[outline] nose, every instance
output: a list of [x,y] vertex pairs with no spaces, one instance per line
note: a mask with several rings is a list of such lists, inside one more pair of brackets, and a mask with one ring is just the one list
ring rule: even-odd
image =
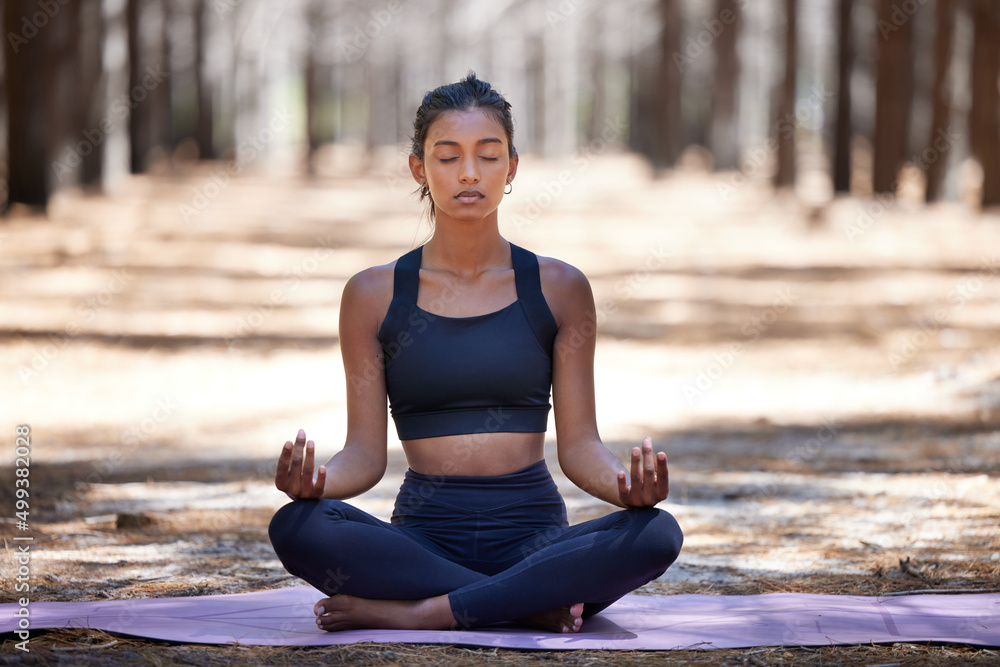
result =
[[473,155],[462,159],[461,165],[461,169],[459,174],[459,178],[462,183],[467,183],[472,184],[477,183],[480,179],[476,157]]

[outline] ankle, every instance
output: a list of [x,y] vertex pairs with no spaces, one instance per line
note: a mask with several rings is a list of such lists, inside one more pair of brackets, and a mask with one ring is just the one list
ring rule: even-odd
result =
[[436,629],[441,630],[454,629],[460,627],[452,612],[448,595],[443,595],[421,600],[414,606],[412,617],[413,629]]

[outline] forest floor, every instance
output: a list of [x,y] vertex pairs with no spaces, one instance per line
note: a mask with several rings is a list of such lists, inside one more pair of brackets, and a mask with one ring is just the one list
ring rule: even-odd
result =
[[[779,591],[871,595],[911,592],[1000,592],[1000,215],[973,213],[958,203],[928,207],[845,197],[822,203],[773,194],[760,182],[690,170],[654,179],[634,157],[587,155],[564,164],[523,163],[512,193],[501,208],[501,230],[511,241],[582,268],[593,284],[601,329],[596,364],[599,420],[605,441],[621,456],[647,433],[670,457],[671,493],[665,504],[685,530],[685,549],[674,567],[639,593],[759,594]],[[347,278],[366,266],[392,261],[430,233],[395,155],[357,176],[341,154],[313,181],[280,171],[223,182],[213,165],[129,179],[108,196],[59,195],[46,218],[18,210],[0,222],[0,399],[7,444],[0,471],[5,545],[0,572],[5,583],[14,578],[14,425],[31,425],[32,601],[117,599],[243,592],[294,585],[269,546],[265,526],[285,498],[272,485],[279,446],[302,426],[317,443],[318,457],[333,455],[344,438],[344,380],[336,337],[340,293]],[[0,664],[124,665],[335,664],[996,664],[997,650],[921,644],[660,652],[531,652],[459,647],[367,644],[307,649],[173,645],[80,629],[33,635],[28,656],[4,641]],[[391,430],[389,468],[382,482],[355,502],[386,518],[406,464]],[[575,523],[613,509],[573,488],[559,472],[551,426],[547,457]],[[5,585],[0,602],[15,599]]]

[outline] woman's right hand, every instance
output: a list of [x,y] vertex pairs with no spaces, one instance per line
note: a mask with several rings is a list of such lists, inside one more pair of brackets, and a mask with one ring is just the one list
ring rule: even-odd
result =
[[275,480],[275,484],[277,488],[293,499],[321,498],[324,490],[326,478],[326,466],[320,466],[314,475],[313,471],[314,461],[314,442],[306,439],[305,431],[300,428],[294,443],[287,441],[284,445],[278,463]]

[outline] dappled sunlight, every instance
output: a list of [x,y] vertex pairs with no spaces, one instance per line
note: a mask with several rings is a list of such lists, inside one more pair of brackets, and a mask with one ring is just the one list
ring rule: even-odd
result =
[[[501,231],[513,242],[579,266],[593,283],[599,328],[596,368],[598,417],[604,438],[621,457],[646,434],[670,455],[672,492],[667,504],[686,532],[686,548],[677,564],[648,591],[761,592],[794,585],[856,592],[939,587],[996,588],[999,580],[997,429],[1000,419],[1000,351],[994,341],[1000,314],[997,216],[975,216],[958,207],[886,208],[866,228],[853,228],[870,201],[846,198],[819,206],[772,194],[765,183],[749,181],[733,192],[720,189],[729,176],[682,170],[655,181],[637,157],[605,155],[581,165],[524,158],[514,192],[501,208]],[[292,583],[273,557],[265,533],[269,515],[286,500],[273,486],[273,467],[282,442],[304,427],[324,459],[335,452],[345,437],[345,379],[338,346],[338,307],[345,280],[366,266],[390,262],[430,233],[408,182],[388,177],[396,167],[387,161],[366,175],[332,172],[308,182],[284,173],[235,179],[189,221],[177,209],[203,176],[141,176],[113,198],[62,193],[44,218],[13,216],[2,227],[0,295],[7,315],[0,331],[1,363],[10,381],[0,387],[0,397],[14,421],[32,424],[33,486],[40,488],[39,559],[51,577],[38,594],[62,598],[68,581],[81,599],[98,595],[106,576],[114,580],[115,596],[233,591]],[[389,469],[379,485],[352,503],[387,519],[406,464],[389,424]],[[574,487],[558,472],[554,429],[550,423],[546,454],[574,521],[612,510]]]

